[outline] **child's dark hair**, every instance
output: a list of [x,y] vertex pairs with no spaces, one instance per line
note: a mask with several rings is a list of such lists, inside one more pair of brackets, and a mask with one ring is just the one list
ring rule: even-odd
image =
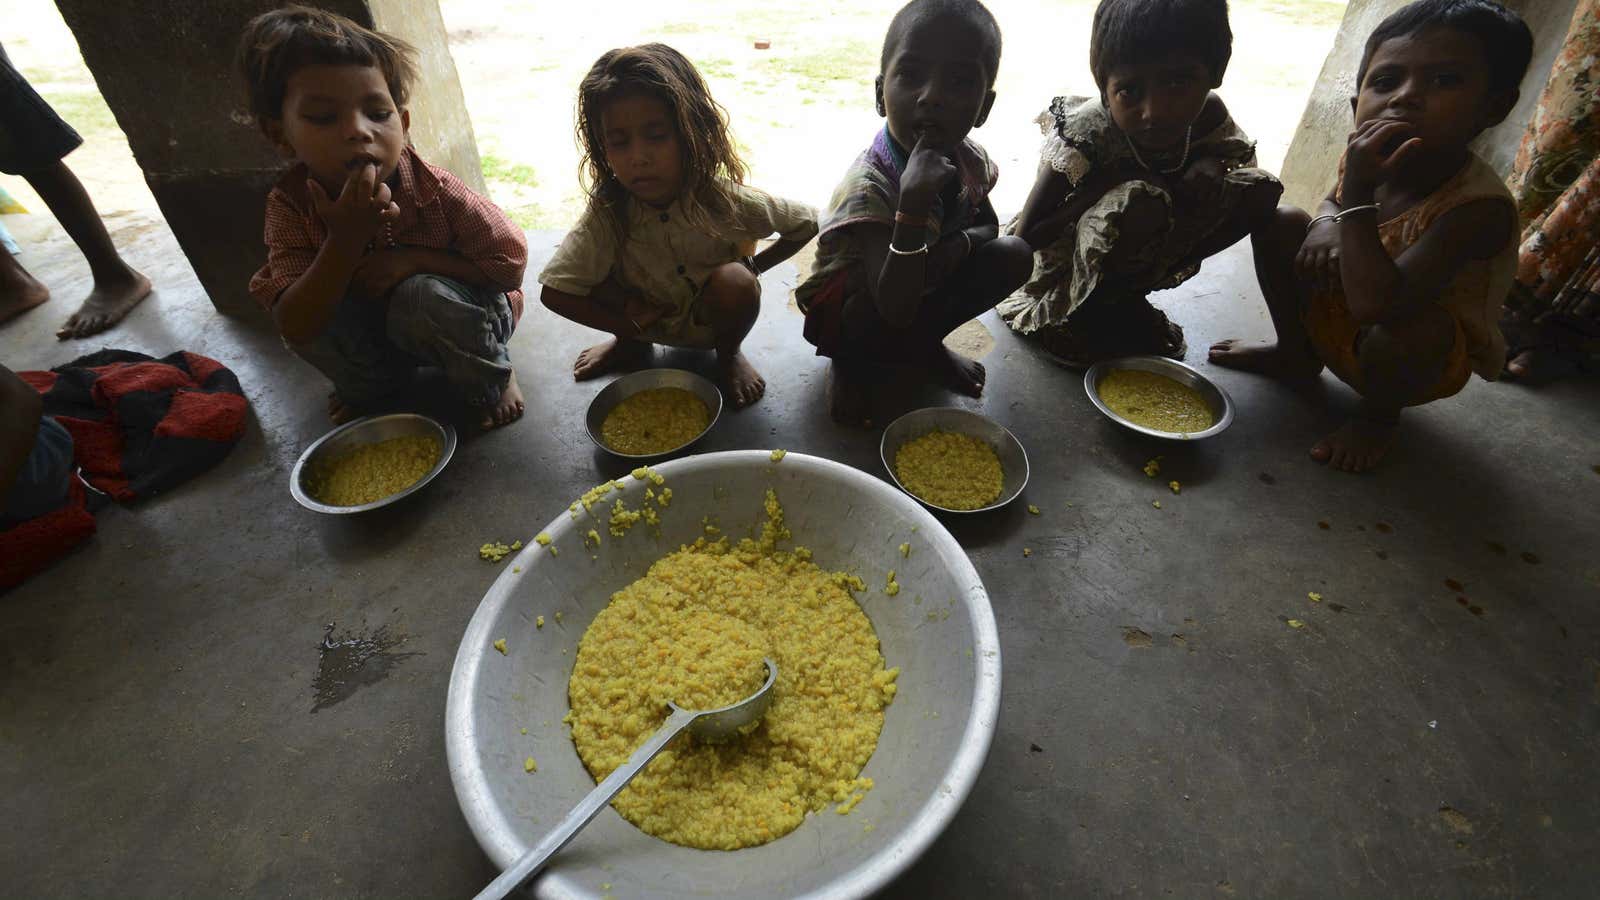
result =
[[1436,27],[1450,28],[1476,37],[1485,50],[1491,92],[1517,90],[1531,60],[1533,37],[1529,28],[1519,15],[1492,0],[1417,0],[1389,15],[1374,30],[1365,44],[1357,75],[1357,89],[1364,81],[1369,64],[1378,47],[1387,40],[1411,35]]
[[1103,96],[1111,70],[1117,66],[1137,62],[1156,61],[1176,55],[1188,55],[1199,59],[1209,71],[1214,86],[1220,85],[1231,57],[1232,38],[1226,0],[1102,0],[1095,12],[1092,27],[1089,58],[1091,71]]
[[[698,230],[716,236],[735,206],[727,183],[743,184],[748,171],[730,136],[726,110],[711,97],[709,89],[692,63],[676,50],[660,42],[645,45],[611,50],[599,57],[579,84],[576,130],[580,153],[580,176],[592,210],[616,210],[628,194],[607,164],[601,114],[608,104],[627,95],[645,95],[656,99],[668,106],[683,153],[683,185],[678,199],[686,221]],[[613,214],[613,223],[622,230],[625,220]]]
[[885,36],[880,59],[880,75],[886,70],[892,56],[906,36],[913,28],[926,22],[942,18],[955,18],[978,33],[980,42],[976,49],[984,66],[988,81],[988,87],[992,89],[997,73],[1001,54],[1002,40],[998,23],[990,11],[977,0],[910,0],[892,19]]
[[414,49],[404,41],[364,27],[350,19],[319,9],[293,5],[261,14],[250,21],[241,37],[236,62],[247,86],[250,112],[259,120],[281,118],[289,78],[297,71],[309,65],[344,65],[375,66],[381,70],[396,106],[404,107],[408,100],[410,87],[417,77]]

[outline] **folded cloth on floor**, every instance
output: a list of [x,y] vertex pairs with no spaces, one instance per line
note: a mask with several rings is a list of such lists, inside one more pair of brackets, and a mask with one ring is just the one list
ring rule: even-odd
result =
[[224,458],[243,434],[248,405],[235,374],[215,360],[187,352],[176,352],[158,360],[139,352],[107,349],[44,372],[17,373],[43,395],[44,411],[71,432],[75,445],[75,458],[85,480],[93,487],[123,502],[149,497],[201,473]]

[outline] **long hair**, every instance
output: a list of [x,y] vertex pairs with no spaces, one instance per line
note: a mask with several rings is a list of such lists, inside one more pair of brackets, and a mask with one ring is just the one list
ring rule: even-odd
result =
[[726,110],[712,98],[704,81],[689,59],[665,44],[652,43],[641,46],[615,49],[603,54],[580,82],[575,135],[580,149],[580,179],[591,211],[608,215],[621,234],[626,231],[625,218],[618,214],[628,194],[605,160],[602,112],[613,100],[638,93],[659,100],[669,108],[682,150],[683,185],[678,199],[687,223],[706,234],[719,235],[735,209],[729,184],[743,185],[748,172],[730,137]]

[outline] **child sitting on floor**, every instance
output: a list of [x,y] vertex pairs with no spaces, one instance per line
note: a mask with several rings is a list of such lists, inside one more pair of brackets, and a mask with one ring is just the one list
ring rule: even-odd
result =
[[[816,233],[815,211],[808,206],[779,199],[743,185],[746,170],[730,136],[726,115],[691,62],[669,46],[656,43],[608,51],[594,63],[579,87],[577,135],[587,182],[588,206],[539,277],[544,305],[564,318],[614,335],[612,340],[581,352],[572,368],[578,381],[642,363],[652,344],[715,350],[720,381],[734,407],[745,407],[764,395],[765,382],[740,349],[760,313],[760,274],[798,252]],[[755,242],[776,233],[780,239],[752,257]]]
[[1102,359],[1133,354],[1156,354],[1181,359],[1187,351],[1182,329],[1145,299],[1150,292],[1175,287],[1196,274],[1203,260],[1269,225],[1283,188],[1275,178],[1255,166],[1255,145],[1235,123],[1217,93],[1230,58],[1232,37],[1225,0],[1102,0],[1093,19],[1089,62],[1101,95],[1097,98],[1057,97],[1037,120],[1045,133],[1037,179],[1020,215],[1007,227],[1037,250],[1033,277],[997,311],[1016,332],[1037,337],[1045,351],[1065,366],[1086,367]]
[[250,293],[269,310],[288,347],[331,379],[330,416],[339,423],[392,399],[406,386],[419,364],[436,365],[468,405],[482,410],[481,425],[488,429],[520,418],[525,405],[505,346],[523,309],[521,282],[527,255],[523,235],[494,204],[472,192],[454,175],[423,160],[410,145],[407,99],[415,74],[411,47],[331,13],[303,7],[288,7],[258,16],[247,26],[238,54],[254,116],[280,153],[295,163],[267,198],[265,236],[269,259],[250,282]]
[[1031,253],[1019,238],[998,236],[998,220],[988,197],[997,179],[997,167],[967,133],[984,122],[995,99],[994,84],[1001,52],[1001,34],[992,14],[976,0],[912,0],[890,21],[875,85],[877,111],[888,123],[847,172],[834,193],[823,222],[814,269],[795,294],[806,317],[804,334],[821,355],[832,357],[832,414],[837,421],[860,424],[868,411],[863,370],[872,363],[907,363],[966,395],[979,396],[986,380],[983,365],[946,350],[942,341],[951,331],[992,307],[1027,279]]
[[1313,458],[1348,472],[1369,470],[1385,454],[1402,408],[1457,394],[1474,371],[1489,381],[1499,376],[1505,360],[1505,343],[1496,321],[1513,279],[1517,256],[1517,219],[1513,201],[1500,177],[1467,149],[1471,139],[1509,114],[1531,56],[1532,34],[1519,17],[1491,0],[1418,0],[1387,17],[1368,39],[1357,75],[1357,96],[1352,99],[1355,122],[1335,185],[1314,216],[1283,206],[1257,275],[1278,337],[1275,343],[1220,342],[1209,355],[1216,364],[1281,376],[1313,377],[1326,366],[1362,396],[1361,413],[1311,448]]

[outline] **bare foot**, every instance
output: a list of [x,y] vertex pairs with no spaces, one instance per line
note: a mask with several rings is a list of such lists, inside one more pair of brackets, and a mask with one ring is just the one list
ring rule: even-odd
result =
[[[0,282],[0,322],[5,322],[47,301],[50,296],[49,290],[25,271],[17,267],[4,282]],[[0,254],[4,254],[5,250],[0,250]]]
[[1209,352],[1209,361],[1214,364],[1243,371],[1253,372],[1279,378],[1300,379],[1314,377],[1322,371],[1323,366],[1320,360],[1310,354],[1289,349],[1276,342],[1245,342],[1235,338],[1214,343]]
[[1371,470],[1380,462],[1389,448],[1396,424],[1357,416],[1349,420],[1335,432],[1322,439],[1309,451],[1312,458],[1340,471],[1358,473]]
[[765,390],[765,381],[742,352],[737,352],[729,359],[724,361],[719,354],[718,364],[719,378],[724,388],[728,393],[734,408],[744,408],[761,399]]
[[954,352],[940,344],[933,353],[932,360],[935,376],[950,389],[971,397],[981,396],[986,380],[986,369],[982,364]]
[[151,282],[142,274],[129,267],[126,277],[107,283],[97,282],[80,307],[57,332],[58,339],[81,338],[105,331],[119,322],[152,291]]
[[870,398],[866,381],[860,377],[855,367],[835,361],[830,365],[827,385],[830,413],[836,423],[848,426],[865,426],[869,424]]
[[479,425],[485,430],[505,426],[521,418],[525,410],[524,397],[513,371],[506,387],[502,392],[498,402],[485,410],[485,414]]
[[358,412],[348,405],[334,392],[330,392],[328,399],[328,414],[331,421],[336,425],[350,421],[358,416]]
[[648,358],[653,345],[638,341],[615,338],[605,343],[593,346],[580,353],[573,366],[574,379],[578,381],[588,380],[610,372],[642,366]]

